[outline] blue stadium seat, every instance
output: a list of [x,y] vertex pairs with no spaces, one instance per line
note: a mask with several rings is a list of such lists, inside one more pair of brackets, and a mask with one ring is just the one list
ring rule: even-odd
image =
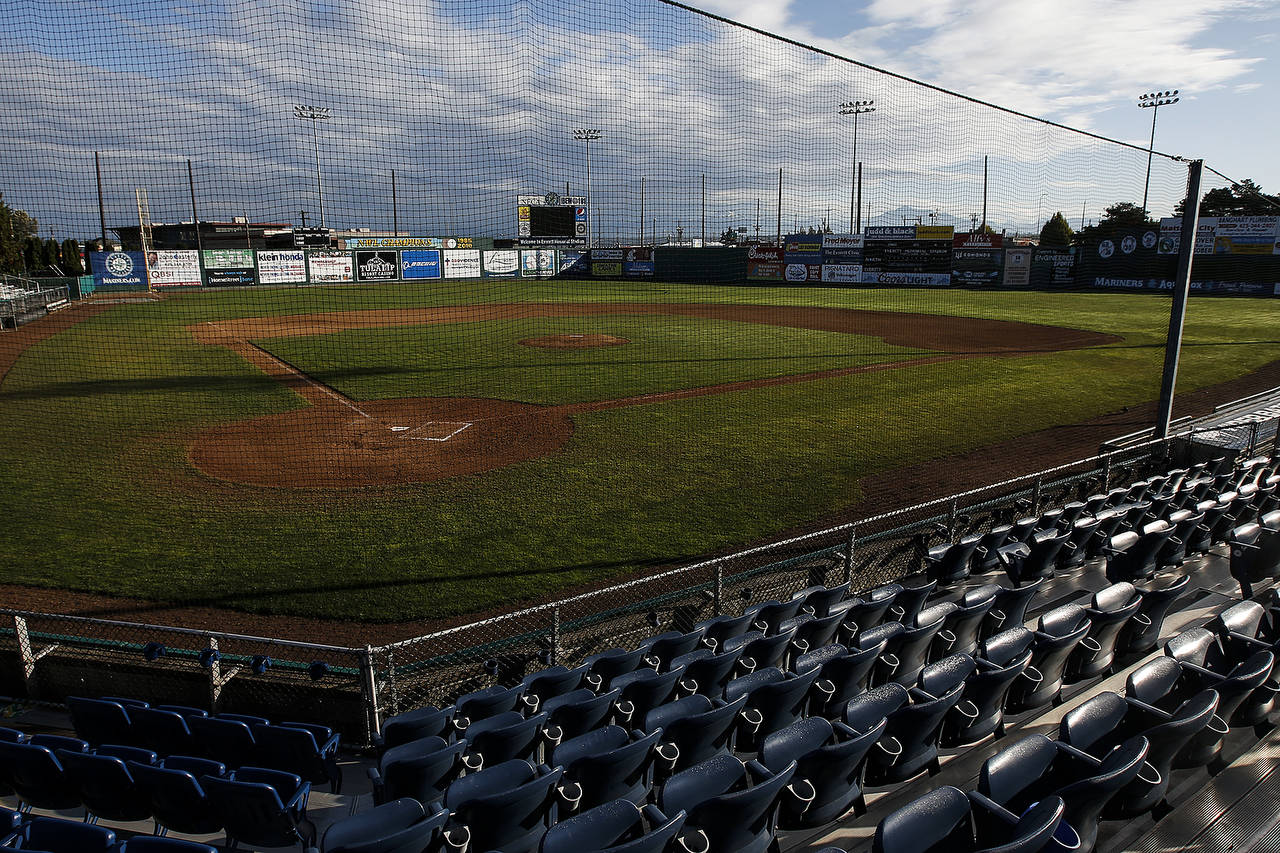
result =
[[681,667],[685,670],[680,686],[684,691],[700,693],[710,697],[722,697],[727,684],[732,678],[741,657],[741,650],[719,653],[704,647],[679,656],[671,662],[673,667]]
[[311,785],[296,775],[276,770],[243,766],[224,777],[204,776],[200,781],[218,818],[226,832],[229,850],[236,851],[241,843],[272,848],[314,844],[315,828],[305,815]]
[[324,832],[318,853],[432,853],[443,849],[443,829],[449,815],[447,810],[439,808],[429,811],[414,798],[402,798],[375,806],[372,810],[344,818],[333,823]]
[[374,739],[374,745],[379,753],[398,745],[423,738],[435,736],[451,739],[454,733],[452,722],[453,707],[442,709],[431,706],[425,706],[389,717],[381,722],[380,732]]
[[536,769],[528,761],[512,760],[462,777],[449,786],[444,803],[451,814],[446,830],[451,846],[466,844],[473,850],[500,850],[504,853],[532,853],[549,825],[557,820],[559,795],[556,789],[564,772],[559,769]]
[[257,746],[250,724],[242,721],[217,717],[187,716],[186,721],[201,755],[218,761],[233,769],[241,766],[254,764],[257,753]]
[[720,753],[728,754],[733,751],[738,723],[749,698],[744,695],[731,702],[710,699],[698,693],[654,708],[645,716],[644,729],[650,732],[662,731],[661,742],[656,748],[668,772],[682,770]]
[[328,782],[333,793],[340,793],[342,785],[342,773],[336,757],[341,736],[327,727],[304,723],[284,722],[278,725],[256,725],[253,730],[256,747],[254,760],[258,765],[293,773],[314,784]]
[[17,848],[42,853],[115,853],[116,845],[115,833],[107,828],[85,823],[48,817],[35,817],[17,829]]
[[686,833],[701,831],[708,840],[708,853],[764,853],[773,846],[777,812],[782,796],[795,771],[793,764],[774,774],[756,761],[744,764],[733,756],[719,755],[671,776],[661,788],[658,805],[664,814],[687,812]]
[[68,696],[65,701],[77,736],[95,747],[105,743],[126,745],[134,743],[134,734],[130,716],[124,705],[114,701],[73,696]]
[[1276,687],[1268,682],[1275,665],[1275,657],[1270,651],[1260,650],[1235,654],[1224,649],[1213,632],[1207,628],[1195,628],[1181,633],[1170,640],[1165,647],[1166,654],[1177,661],[1182,670],[1184,696],[1206,689],[1213,689],[1219,694],[1218,715],[1232,725],[1257,725],[1269,714],[1275,702]]
[[117,853],[218,853],[217,847],[197,842],[163,837],[138,835],[121,844],[118,849]]
[[1073,652],[1068,662],[1068,677],[1074,681],[1096,679],[1111,671],[1115,660],[1117,640],[1124,626],[1136,615],[1142,604],[1142,596],[1128,581],[1114,584],[1095,593],[1085,611],[1090,623],[1088,633]]
[[542,705],[542,710],[547,716],[547,734],[561,740],[571,738],[602,725],[611,715],[621,696],[621,690],[615,689],[598,695],[588,688],[580,688],[567,694],[549,699]]
[[500,713],[472,723],[465,732],[467,745],[463,758],[464,764],[472,771],[517,759],[537,762],[540,758],[547,719],[547,713],[539,713],[527,719],[515,710]]
[[[884,723],[863,733],[857,733],[841,722],[832,723],[820,717],[809,717],[765,737],[760,752],[760,762],[772,772],[777,773],[794,763],[797,768],[787,795],[783,797],[778,819],[779,828],[790,829],[823,825],[840,817],[850,810],[866,811],[861,788],[865,760],[884,730]],[[803,796],[791,793],[796,788]]]
[[172,831],[197,835],[213,833],[222,829],[221,818],[216,814],[201,781],[206,777],[220,777],[226,774],[227,766],[210,759],[180,756],[168,756],[157,766],[135,763],[126,763],[137,787],[148,797],[157,833]]
[[657,730],[647,734],[637,731],[633,736],[620,726],[607,726],[561,743],[555,748],[551,763],[564,770],[564,787],[578,786],[574,798],[574,810],[586,810],[617,799],[629,800],[639,805],[645,803],[654,782],[655,747],[663,733]]
[[539,853],[584,853],[591,850],[600,853],[662,853],[676,849],[673,842],[685,823],[686,813],[678,812],[669,818],[653,805],[638,806],[627,800],[615,800],[558,822],[549,829],[541,841]]
[[[58,750],[57,757],[70,784],[75,787],[92,823],[103,818],[113,821],[134,821],[143,820],[151,816],[150,801],[146,791],[136,784],[123,758],[109,754],[110,747],[103,747],[97,754]],[[154,764],[156,756],[148,752],[149,761],[144,756],[134,755],[128,760],[132,763]],[[135,753],[144,752],[134,748]]]
[[438,736],[431,736],[393,746],[382,753],[376,766],[366,769],[372,785],[374,803],[378,805],[409,796],[425,805],[441,800],[449,784],[460,775],[464,767],[462,756],[467,746],[466,740],[450,744]]
[[56,810],[75,808],[80,805],[79,790],[67,775],[52,749],[31,742],[23,743],[0,742],[0,782],[15,792],[19,802],[19,810],[25,812],[33,808]]

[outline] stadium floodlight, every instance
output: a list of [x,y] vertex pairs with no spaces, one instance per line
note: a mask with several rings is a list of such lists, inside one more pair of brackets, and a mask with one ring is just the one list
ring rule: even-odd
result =
[[839,115],[853,115],[853,145],[852,158],[854,177],[854,186],[851,190],[850,223],[851,232],[856,233],[860,228],[860,209],[856,210],[861,205],[855,202],[857,178],[858,117],[863,114],[875,111],[874,100],[854,100],[841,103],[839,107]]
[[1152,108],[1153,113],[1146,178],[1144,182],[1144,194],[1142,208],[1145,216],[1147,210],[1149,185],[1154,145],[1156,122],[1159,107],[1175,104],[1179,101],[1179,90],[1160,91],[1145,93],[1139,96],[1138,103],[1139,108]]
[[326,227],[323,199],[323,193],[321,173],[318,149],[318,120],[331,120],[330,107],[320,107],[309,105],[293,105],[295,118],[312,121],[313,127],[313,138],[315,157],[320,218],[322,228]]
[[601,138],[602,133],[599,129],[587,128],[578,128],[573,130],[573,138],[577,141],[584,141],[586,148],[586,177],[587,197],[586,201],[588,230],[588,249],[594,246],[594,218],[592,214],[592,194],[590,156],[590,143]]

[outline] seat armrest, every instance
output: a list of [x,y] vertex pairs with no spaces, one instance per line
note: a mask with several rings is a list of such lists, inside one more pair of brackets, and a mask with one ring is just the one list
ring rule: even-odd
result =
[[1018,816],[976,790],[968,791],[968,796],[972,805],[1011,827],[1016,826],[1018,820]]
[[307,781],[303,781],[299,788],[291,798],[284,804],[286,809],[297,809],[301,811],[305,811],[307,802],[311,788],[311,784]]
[[1093,768],[1099,767],[1102,763],[1101,760],[1073,746],[1055,740],[1054,744],[1057,748],[1060,754],[1068,756],[1072,759],[1088,765]]

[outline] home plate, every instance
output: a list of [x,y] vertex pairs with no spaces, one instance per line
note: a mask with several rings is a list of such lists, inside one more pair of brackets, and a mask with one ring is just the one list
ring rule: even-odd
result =
[[417,440],[446,441],[471,426],[473,422],[443,422],[431,421],[411,429],[404,427],[393,427],[392,431],[405,431],[404,437]]

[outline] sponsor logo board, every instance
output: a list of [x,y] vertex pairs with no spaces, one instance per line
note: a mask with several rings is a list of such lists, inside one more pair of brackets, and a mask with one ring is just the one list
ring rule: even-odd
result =
[[354,262],[351,254],[346,252],[313,251],[308,253],[307,262],[310,283],[338,283],[354,281]]
[[482,278],[481,251],[473,249],[455,249],[453,250],[445,250],[443,255],[444,278]]
[[396,250],[380,251],[367,251],[355,251],[356,280],[362,282],[395,281],[399,279],[399,261]]
[[286,251],[257,251],[258,277],[261,284],[305,283],[307,280],[306,260],[304,251],[299,249]]
[[410,249],[400,251],[400,263],[401,277],[405,280],[422,280],[439,279],[443,276],[441,256],[441,249]]
[[198,287],[202,284],[199,256],[199,252],[195,250],[158,250],[147,253],[148,277],[151,287]]

